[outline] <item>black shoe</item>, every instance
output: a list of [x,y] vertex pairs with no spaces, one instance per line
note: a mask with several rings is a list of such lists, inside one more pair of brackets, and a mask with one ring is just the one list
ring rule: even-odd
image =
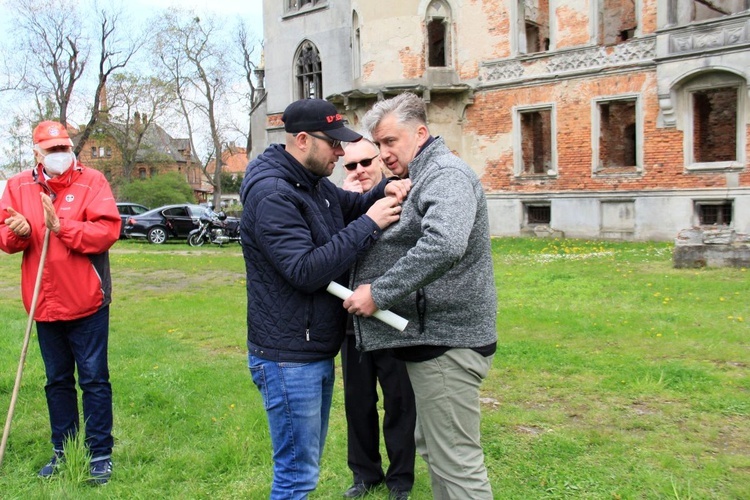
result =
[[64,460],[64,456],[62,452],[55,451],[53,456],[50,460],[38,473],[38,477],[43,478],[48,478],[55,474],[57,470],[60,465]]
[[112,462],[110,458],[90,462],[90,474],[91,478],[90,481],[95,484],[102,485],[106,484],[110,479],[112,471]]
[[368,494],[377,487],[380,483],[371,484],[367,484],[362,482],[354,483],[354,484],[342,494],[344,498],[362,498]]
[[408,490],[403,490],[391,489],[389,492],[389,500],[408,500],[410,495],[410,491]]

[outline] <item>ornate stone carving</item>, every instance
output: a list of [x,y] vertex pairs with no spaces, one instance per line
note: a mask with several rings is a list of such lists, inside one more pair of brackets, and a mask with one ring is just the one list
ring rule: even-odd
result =
[[482,73],[480,78],[485,81],[498,81],[511,80],[519,78],[524,75],[524,67],[516,60],[511,60],[509,61],[503,61],[491,64],[482,68]]
[[538,77],[542,74],[553,74],[557,75],[584,70],[615,67],[641,61],[648,61],[654,58],[656,53],[656,40],[653,36],[609,47],[590,47],[556,53],[551,53],[545,58],[536,59],[537,63],[531,60],[524,64],[517,59],[498,61],[483,64],[480,73],[480,80],[489,83],[499,83],[512,80]]
[[712,49],[731,46],[750,42],[750,21],[742,21],[744,22],[706,27],[701,27],[700,30],[695,29],[670,35],[669,42],[669,50],[671,54],[682,53]]

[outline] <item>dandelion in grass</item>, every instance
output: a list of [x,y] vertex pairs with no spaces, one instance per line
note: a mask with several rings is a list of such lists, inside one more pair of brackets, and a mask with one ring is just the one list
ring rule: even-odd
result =
[[744,321],[743,317],[739,316],[736,318],[738,322],[742,322]]

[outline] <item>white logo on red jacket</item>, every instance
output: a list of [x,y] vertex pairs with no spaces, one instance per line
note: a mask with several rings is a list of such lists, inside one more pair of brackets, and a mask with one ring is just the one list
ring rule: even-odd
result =
[[67,196],[66,194],[65,201],[69,203],[70,203],[74,201],[74,195],[72,194],[68,194]]

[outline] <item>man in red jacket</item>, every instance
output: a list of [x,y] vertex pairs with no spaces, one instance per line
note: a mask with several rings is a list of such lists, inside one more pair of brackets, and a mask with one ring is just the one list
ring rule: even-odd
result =
[[112,397],[107,357],[111,284],[108,250],[118,239],[121,221],[109,184],[99,171],[87,168],[77,162],[68,133],[62,124],[45,120],[34,129],[33,137],[36,166],[9,179],[0,204],[0,248],[7,253],[23,252],[22,266],[22,296],[25,307],[29,312],[46,229],[51,232],[35,316],[39,343],[47,378],[45,389],[50,419],[54,456],[39,472],[39,477],[51,477],[64,457],[63,443],[77,434],[80,425],[74,374],[76,366],[82,395],[86,445],[91,455],[90,470],[93,482],[104,485],[111,476],[112,426]]

